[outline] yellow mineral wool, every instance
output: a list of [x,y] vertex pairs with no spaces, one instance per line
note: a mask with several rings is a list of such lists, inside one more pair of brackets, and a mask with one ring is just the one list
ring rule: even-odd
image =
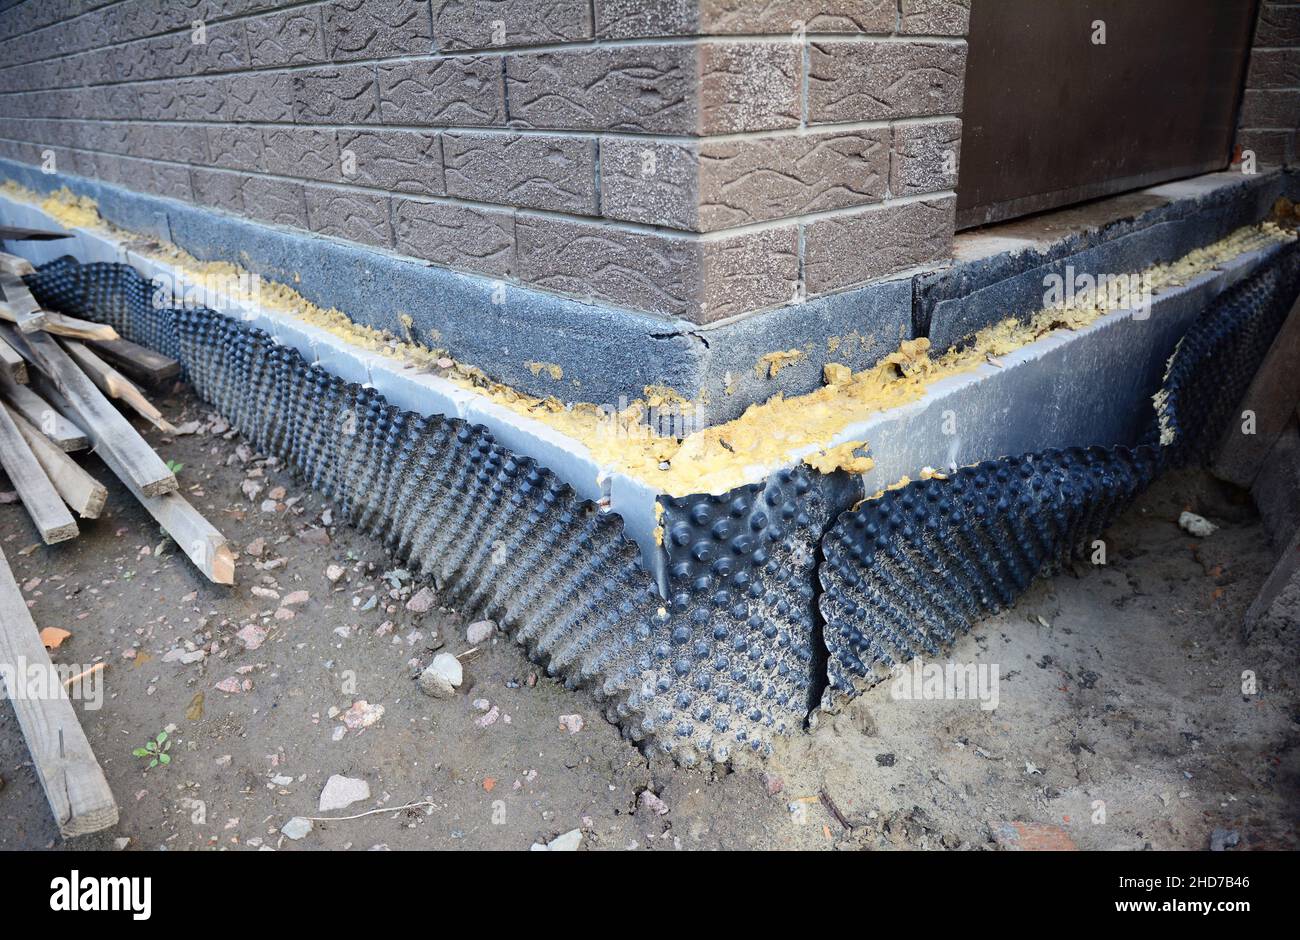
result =
[[856,454],[856,451],[868,449],[867,441],[850,441],[839,445],[821,450],[804,458],[804,463],[822,473],[829,473],[840,470],[855,474],[863,474],[875,467],[875,461],[869,456]]
[[[297,317],[357,346],[381,353],[422,371],[436,373],[519,414],[533,418],[582,443],[605,472],[622,472],[672,496],[723,492],[763,478],[771,469],[792,463],[811,450],[836,451],[843,445],[827,446],[846,428],[875,414],[918,400],[937,379],[986,366],[988,357],[1004,356],[1052,333],[1083,328],[1119,305],[1107,296],[1076,307],[1048,307],[1025,319],[1008,318],[977,333],[965,347],[931,358],[928,339],[907,340],[872,367],[826,385],[790,399],[781,394],[749,406],[738,418],[679,437],[661,434],[645,424],[655,408],[685,399],[671,389],[647,387],[645,400],[635,400],[621,411],[594,404],[536,397],[491,380],[481,369],[452,360],[445,350],[428,348],[352,322],[343,312],[314,305],[291,288],[227,263],[200,262],[174,246],[161,244],[146,252],[196,278],[211,276],[254,285],[254,300],[277,312]],[[1187,281],[1243,253],[1297,238],[1271,221],[1242,228],[1171,263],[1154,265],[1138,274],[1151,294]],[[756,369],[770,376],[805,354],[799,349],[765,355]],[[72,196],[79,213],[109,231],[119,231],[99,220],[92,201]],[[29,202],[41,202],[34,193],[6,183],[4,193]]]
[[534,376],[538,376],[541,372],[545,371],[553,380],[558,381],[562,380],[564,375],[562,367],[553,363],[538,361],[527,361],[524,364]]
[[41,209],[56,219],[66,228],[85,228],[98,226],[101,222],[96,203],[90,198],[73,194],[68,188],[64,187],[52,193],[39,203]]
[[852,370],[847,366],[840,363],[826,363],[823,367],[823,374],[824,384],[831,386],[844,384],[852,378]]
[[755,372],[760,377],[775,378],[782,369],[804,357],[805,353],[797,348],[784,351],[775,351],[762,356],[755,365]]

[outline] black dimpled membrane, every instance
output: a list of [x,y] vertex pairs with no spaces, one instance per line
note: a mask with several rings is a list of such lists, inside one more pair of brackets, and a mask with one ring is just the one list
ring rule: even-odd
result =
[[[1207,458],[1231,422],[1241,418],[1234,413],[1294,303],[1300,281],[1300,249],[1293,245],[1274,261],[1227,290],[1182,338],[1166,372],[1162,393],[1167,456],[1171,463],[1179,466]],[[1153,429],[1151,442],[1159,440],[1159,428]]]
[[1161,445],[1161,424],[1153,407],[1150,429],[1139,446],[1054,450],[993,460],[959,470],[948,478],[918,481],[868,500],[839,516],[823,541],[819,604],[829,661],[823,706],[830,707],[888,676],[891,670],[919,656],[938,657],[975,622],[1011,605],[1035,578],[1053,573],[1069,559],[1091,557],[1096,539],[1164,468],[1204,457],[1222,433],[1300,290],[1300,251],[1294,243],[1279,252],[1251,276],[1226,290],[1198,317],[1171,357],[1160,398],[1164,425],[1173,431]]
[[831,706],[914,656],[938,654],[975,621],[1013,603],[1031,582],[1088,549],[1094,540],[1171,459],[1199,453],[1245,389],[1297,290],[1297,251],[1289,250],[1217,300],[1197,322],[1172,359],[1165,389],[1167,423],[1176,431],[1171,447],[1161,447],[1156,426],[1141,446],[1052,451],[994,460],[862,501],[861,478],[792,468],[722,495],[661,498],[668,591],[662,598],[617,516],[581,499],[549,470],[497,444],[488,429],[457,419],[417,415],[389,405],[376,391],[344,381],[258,329],[200,307],[176,307],[130,266],[57,259],[26,279],[41,306],[114,326],[122,336],[179,360],[186,380],[260,451],[280,458],[299,478],[334,502],[344,519],[374,535],[468,616],[493,618],[567,686],[589,689],[627,736],[670,753],[683,764],[727,760],[740,749],[768,752],[775,735],[797,731],[817,705]]
[[667,601],[642,566],[640,549],[624,535],[621,518],[579,498],[550,471],[496,443],[488,429],[456,419],[420,416],[391,406],[372,389],[345,382],[262,331],[204,308],[161,307],[149,282],[130,266],[61,258],[27,278],[34,297],[45,307],[114,326],[123,336],[180,360],[184,378],[261,452],[278,457],[305,482],[334,502],[342,518],[374,535],[467,615],[494,618],[555,676],[592,691],[628,736],[671,753],[682,763],[728,759],[737,749],[768,750],[774,735],[800,729],[819,691],[820,649],[813,577],[817,542],[846,500],[805,470],[782,472],[765,484],[722,495],[665,501],[664,518],[672,576]]

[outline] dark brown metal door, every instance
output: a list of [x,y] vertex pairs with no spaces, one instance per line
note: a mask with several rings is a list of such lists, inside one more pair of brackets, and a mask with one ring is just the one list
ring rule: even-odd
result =
[[957,210],[958,228],[966,228],[1225,167],[1229,162],[1256,10],[1256,0],[974,0],[971,13]]

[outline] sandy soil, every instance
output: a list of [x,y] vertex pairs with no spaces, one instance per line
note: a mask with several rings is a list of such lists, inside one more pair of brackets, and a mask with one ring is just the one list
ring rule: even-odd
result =
[[[684,771],[627,743],[585,694],[565,692],[501,637],[466,659],[466,682],[455,699],[436,700],[419,692],[414,678],[437,651],[465,652],[465,621],[437,604],[421,615],[404,608],[411,588],[378,542],[333,522],[322,499],[255,455],[198,401],[182,391],[162,404],[172,422],[200,421],[200,432],[171,439],[147,432],[163,457],[181,463],[182,488],[243,552],[234,589],[207,583],[93,457],[85,464],[110,487],[109,510],[70,544],[41,547],[20,505],[0,505],[0,540],[40,627],[59,626],[73,634],[53,655],[58,663],[107,663],[105,702],[81,719],[122,809],[117,828],[70,843],[77,848],[182,849],[525,848],[578,828],[590,849],[831,848],[991,849],[1044,844],[1092,849],[1205,848],[1216,829],[1235,834],[1240,848],[1297,847],[1300,718],[1294,637],[1241,641],[1238,623],[1273,562],[1253,508],[1197,473],[1162,479],[1106,537],[1109,565],[1083,567],[1037,585],[1011,610],[981,624],[953,650],[953,660],[999,667],[999,706],[985,711],[976,700],[898,701],[887,682],[783,745],[766,765],[748,758],[727,769]],[[0,706],[0,849],[61,847],[8,702]],[[322,787],[334,773],[367,781],[371,796],[341,811],[317,812]],[[172,763],[149,770],[131,750],[169,728]],[[1209,539],[1195,540],[1174,523],[1182,508],[1195,508],[1222,526]],[[351,820],[317,821],[307,837],[291,842],[278,831],[293,816],[350,815],[386,810]],[[384,708],[370,727],[349,728],[343,717],[358,701]],[[256,650],[235,636],[251,623],[268,632]],[[576,734],[561,727],[561,714],[585,719]],[[1256,674],[1256,693],[1242,692],[1244,670]],[[336,585],[325,576],[330,564],[345,569]],[[264,489],[251,499],[240,488],[248,480]]]

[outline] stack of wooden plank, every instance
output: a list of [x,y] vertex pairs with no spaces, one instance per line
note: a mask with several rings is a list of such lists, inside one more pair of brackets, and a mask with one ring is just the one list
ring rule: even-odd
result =
[[[23,259],[0,252],[0,463],[44,543],[51,545],[78,537],[78,520],[96,519],[106,505],[107,489],[69,455],[90,448],[137,499],[205,576],[217,584],[234,583],[234,555],[223,536],[180,493],[175,475],[119,410],[115,401],[165,432],[174,429],[127,374],[153,386],[180,373],[177,362],[121,339],[111,327],[41,309],[22,280],[32,269]],[[33,701],[8,690],[41,781],[62,832],[70,837],[116,824],[117,807],[66,694]],[[0,551],[0,663],[24,662],[50,668],[50,660],[4,556]]]

